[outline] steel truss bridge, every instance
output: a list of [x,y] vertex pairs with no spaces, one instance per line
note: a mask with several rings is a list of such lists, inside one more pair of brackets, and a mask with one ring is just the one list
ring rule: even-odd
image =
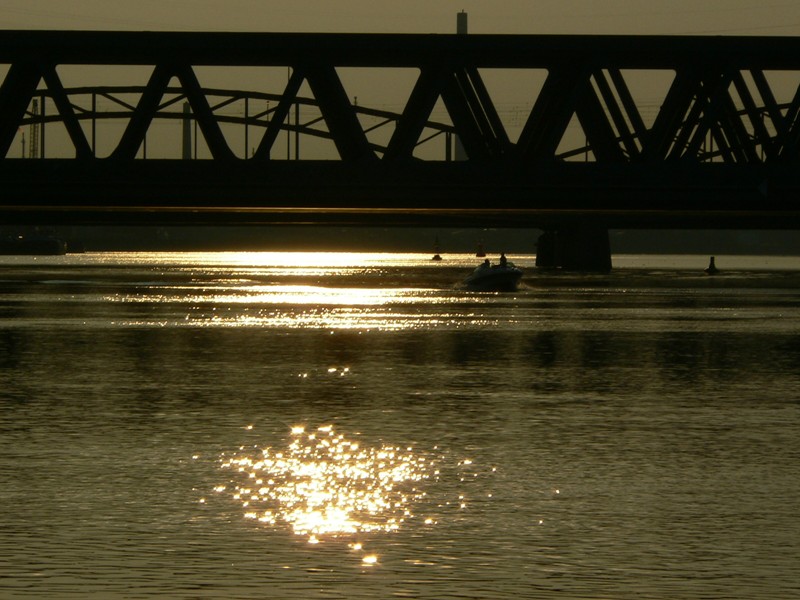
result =
[[[572,227],[697,227],[798,228],[800,219],[800,38],[712,37],[306,34],[5,31],[0,33],[0,223],[228,223],[313,223],[532,227],[555,230]],[[348,93],[340,72],[349,69],[374,69],[389,82],[394,72],[413,72],[410,94],[397,100],[400,110],[363,106]],[[542,72],[542,84],[532,95],[514,133],[502,119],[501,99],[486,86],[487,71]],[[240,69],[282,68],[285,75],[279,87],[265,90],[257,78],[239,81],[234,88],[201,86],[199,71],[212,68],[229,80]],[[186,138],[189,123],[195,131],[193,151],[157,157],[152,140],[155,123],[171,120]],[[649,110],[631,92],[637,78],[666,73],[669,85]],[[308,158],[299,151],[312,137],[326,140],[333,150],[328,158]],[[70,86],[64,73],[79,73],[82,68],[107,78],[107,83]],[[147,74],[142,83],[124,81],[133,66]],[[420,149],[439,140],[446,150],[427,157]],[[119,135],[107,137],[102,130],[109,121],[118,123]],[[300,119],[300,108],[316,111],[316,116]],[[581,131],[576,142],[567,134],[574,125]],[[457,147],[463,150],[463,160],[454,160]],[[26,132],[28,146],[17,147]]]

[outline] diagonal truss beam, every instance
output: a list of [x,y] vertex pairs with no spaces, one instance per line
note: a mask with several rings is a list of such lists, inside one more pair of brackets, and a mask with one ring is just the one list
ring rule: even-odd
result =
[[[612,163],[621,163],[625,161],[625,157],[617,141],[617,137],[604,108],[588,78],[582,82],[577,99],[575,107],[576,116],[581,124],[586,135],[587,141],[597,160]],[[603,78],[602,73],[594,73],[593,78],[596,82]]]
[[[636,157],[639,153],[639,148],[636,143],[636,135],[632,132],[624,115],[624,111],[632,110],[641,122],[640,116],[633,103],[624,80],[615,78],[612,74],[610,83],[606,77],[603,71],[596,71],[593,77],[609,115],[617,131],[627,157]],[[620,97],[620,103],[617,102],[612,86],[617,87],[617,93]],[[631,100],[630,104],[626,103],[622,98],[624,94]],[[643,123],[640,131],[644,131]]]
[[321,111],[342,160],[370,160],[375,158],[368,141],[359,122],[355,111],[333,66],[329,65],[305,67],[304,72],[308,83],[318,102]]
[[589,77],[589,72],[574,65],[563,65],[550,71],[522,130],[517,144],[520,153],[527,162],[541,162],[554,156],[575,111],[576,101],[582,87],[586,85]]
[[398,121],[396,128],[388,144],[383,160],[389,162],[396,161],[400,159],[410,159],[417,142],[422,134],[426,123],[441,93],[443,79],[446,72],[440,67],[426,67],[421,70],[404,110]]
[[668,156],[675,140],[684,125],[686,116],[692,106],[700,81],[699,75],[692,68],[679,71],[675,77],[652,127],[649,131],[644,142],[641,155],[644,160],[650,162],[657,162],[665,160]]
[[631,124],[635,138],[639,141],[639,151],[641,148],[641,143],[647,135],[647,129],[627,84],[621,73],[620,69],[611,67],[608,71],[625,113]]
[[156,65],[126,128],[116,148],[110,157],[119,160],[130,160],[134,159],[140,147],[143,143],[148,129],[155,116],[166,88],[173,76],[172,71],[163,65]]
[[786,126],[784,135],[779,143],[782,147],[781,154],[781,160],[787,162],[791,161],[796,162],[800,154],[800,87],[799,85],[797,91],[787,111],[785,118]]
[[762,117],[763,113],[758,107],[753,94],[746,83],[742,73],[737,71],[733,76],[733,83],[738,94],[742,101],[747,118],[754,132],[755,140],[759,142],[762,152],[766,160],[772,160],[775,156],[775,145],[766,127]]
[[451,117],[468,156],[472,159],[484,160],[507,153],[511,146],[505,130],[477,69],[465,68],[447,74],[442,90],[442,99]]
[[503,154],[509,152],[512,146],[508,135],[481,76],[475,67],[465,68],[465,73],[474,90],[476,101],[474,107],[475,112],[480,115],[480,119],[484,124],[484,130],[487,136],[492,140],[493,154]]
[[58,111],[62,118],[67,131],[76,151],[76,158],[81,159],[86,159],[93,156],[93,152],[77,119],[73,107],[66,94],[54,67],[50,66],[43,71],[43,78],[47,86],[51,93]]
[[231,160],[235,157],[227,143],[206,97],[192,68],[187,65],[181,65],[175,69],[175,74],[185,90],[186,96],[194,115],[212,154],[215,159]]
[[278,105],[274,112],[260,143],[253,156],[253,160],[264,160],[270,158],[270,153],[279,134],[281,127],[287,120],[292,105],[295,101],[301,86],[305,78],[300,70],[294,69],[285,88]]

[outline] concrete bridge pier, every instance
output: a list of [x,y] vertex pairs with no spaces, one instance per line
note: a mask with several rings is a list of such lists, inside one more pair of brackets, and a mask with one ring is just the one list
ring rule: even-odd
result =
[[601,227],[575,226],[554,230],[547,230],[538,239],[537,245],[536,266],[542,268],[558,268],[571,271],[608,272],[612,268],[610,244],[608,230]]

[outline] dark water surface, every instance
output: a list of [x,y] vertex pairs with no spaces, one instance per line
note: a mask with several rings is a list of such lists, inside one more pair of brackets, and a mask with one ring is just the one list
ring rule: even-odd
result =
[[615,257],[615,272],[605,276],[536,273],[531,256],[514,260],[527,271],[519,293],[471,293],[457,286],[477,259],[457,255],[437,264],[420,255],[91,254],[52,258],[0,258],[0,598],[791,598],[800,596],[800,259],[718,257],[719,277],[702,274],[707,257]]

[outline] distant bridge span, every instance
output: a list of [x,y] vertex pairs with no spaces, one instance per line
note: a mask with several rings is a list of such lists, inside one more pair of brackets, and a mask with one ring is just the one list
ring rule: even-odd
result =
[[[693,227],[800,228],[800,37],[727,37],[425,35],[2,31],[0,37],[0,223],[197,223],[315,223],[560,228]],[[361,105],[348,91],[341,71],[372,68],[386,82],[397,72],[413,70],[414,80],[398,111]],[[542,72],[542,83],[530,97],[516,132],[502,119],[501,98],[485,84],[491,71]],[[630,90],[642,74],[666,74],[668,83],[650,116]],[[173,137],[190,135],[195,151],[162,156],[155,124],[169,119],[176,127]],[[201,72],[212,69],[226,81],[249,69],[233,90],[201,85]],[[301,154],[301,139],[327,139],[332,155],[322,158]],[[278,67],[284,75],[279,85],[251,76],[257,69]],[[433,155],[422,150],[435,139],[445,148]],[[133,72],[146,74],[141,83],[125,80]],[[433,115],[443,105],[442,119]]]

